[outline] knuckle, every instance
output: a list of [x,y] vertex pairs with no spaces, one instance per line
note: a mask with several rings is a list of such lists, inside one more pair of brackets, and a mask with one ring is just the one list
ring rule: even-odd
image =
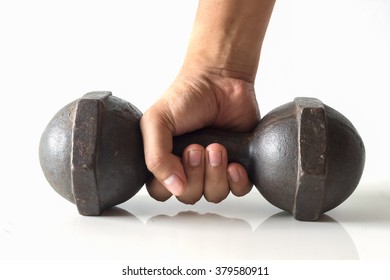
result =
[[221,192],[220,194],[207,195],[207,197],[205,194],[205,198],[208,202],[217,204],[218,203],[222,202],[228,195],[228,193],[225,193],[227,194]]
[[171,196],[169,195],[165,195],[151,194],[151,197],[157,201],[162,202],[164,202],[168,200]]
[[154,179],[146,183],[146,188],[150,196],[154,199],[161,202],[164,202],[169,199],[172,195],[172,194],[165,190],[165,188],[156,180]]
[[189,205],[193,205],[197,203],[200,199],[200,197],[188,197],[184,198],[182,197],[178,197],[178,200],[183,203]]
[[159,154],[154,154],[156,155],[151,155],[147,157],[146,156],[145,162],[148,169],[150,171],[153,173],[154,173],[160,169],[163,164],[165,160],[165,158],[164,156]]
[[237,187],[237,186],[233,188],[231,186],[231,191],[235,196],[240,197],[245,195],[249,193],[251,190],[253,186],[252,184],[248,184],[243,186]]
[[208,202],[216,204],[221,202],[223,199],[221,198],[211,197],[207,197],[206,199]]

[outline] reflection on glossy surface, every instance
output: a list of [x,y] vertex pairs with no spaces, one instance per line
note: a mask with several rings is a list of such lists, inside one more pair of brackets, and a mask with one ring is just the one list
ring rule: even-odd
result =
[[224,217],[220,215],[211,213],[201,214],[194,212],[182,212],[174,216],[161,215],[150,218],[146,225],[147,231],[154,234],[151,237],[153,247],[158,249],[160,257],[187,258],[199,258],[203,259],[208,258],[222,258],[237,259],[246,258],[251,249],[252,228],[246,221],[240,219]]
[[256,247],[266,253],[262,257],[269,259],[358,259],[359,257],[355,244],[347,232],[338,222],[326,215],[322,215],[320,219],[316,222],[299,222],[292,219],[286,212],[281,212],[272,216],[263,222],[255,231]]
[[220,214],[212,213],[201,213],[194,211],[187,211],[172,215],[166,214],[161,214],[150,217],[144,222],[125,210],[118,208],[113,208],[100,218],[80,217],[75,222],[78,229],[78,236],[79,246],[84,247],[86,254],[90,257],[104,252],[111,258],[152,259],[156,258],[173,259],[357,259],[358,255],[355,245],[345,229],[333,219],[325,215],[319,222],[301,222],[294,220],[292,216],[285,212],[277,213],[266,219],[258,226],[252,227],[248,221],[238,218],[226,217]]
[[219,215],[207,213],[202,215],[195,212],[184,212],[172,217],[166,216],[157,216],[150,219],[147,224],[148,230],[156,233],[153,237],[155,248],[159,246],[162,251],[175,252],[177,257],[184,258],[238,258],[251,259],[255,258],[266,259],[358,259],[358,254],[356,248],[351,238],[341,225],[329,217],[324,215],[319,223],[304,223],[296,221],[288,214],[284,212],[273,215],[262,223],[254,232],[248,223],[240,219],[227,218]]
[[86,217],[78,215],[72,205],[65,204],[57,206],[53,203],[53,209],[49,216],[47,210],[33,207],[34,212],[28,215],[24,212],[17,216],[19,222],[9,222],[1,219],[0,243],[1,253],[0,258],[15,259],[179,259],[316,259],[388,259],[390,250],[390,201],[389,184],[362,187],[346,202],[338,208],[329,212],[316,222],[298,222],[287,212],[282,212],[268,203],[255,190],[243,198],[231,197],[217,205],[202,200],[193,206],[184,205],[173,198],[163,203],[157,202],[146,195],[138,195],[126,203],[106,211],[101,217]]

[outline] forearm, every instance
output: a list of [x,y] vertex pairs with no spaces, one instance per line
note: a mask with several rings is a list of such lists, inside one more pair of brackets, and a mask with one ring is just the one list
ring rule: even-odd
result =
[[238,78],[253,82],[256,76],[262,44],[271,15],[275,0],[200,0],[194,24],[184,65],[184,67],[192,68],[201,67],[218,74],[235,78]]

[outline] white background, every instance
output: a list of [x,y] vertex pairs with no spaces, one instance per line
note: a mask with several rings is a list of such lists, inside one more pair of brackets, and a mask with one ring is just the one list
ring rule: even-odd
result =
[[87,92],[95,90],[110,90],[115,95],[129,101],[144,112],[163,93],[175,76],[183,60],[197,5],[196,0],[136,1],[44,1],[0,0],[0,56],[1,122],[0,155],[1,162],[0,203],[0,259],[134,259],[138,258],[199,259],[390,259],[390,203],[389,146],[390,40],[390,0],[277,1],[264,43],[256,85],[258,99],[262,114],[298,96],[316,97],[346,115],[359,131],[365,143],[367,156],[364,174],[356,192],[341,206],[331,211],[319,223],[300,223],[267,203],[255,190],[245,198],[230,197],[227,201],[214,205],[202,201],[194,206],[185,206],[172,199],[164,204],[153,201],[143,191],[131,200],[112,210],[105,217],[91,218],[79,216],[74,205],[64,200],[51,189],[40,169],[38,157],[39,138],[49,120],[63,106]]

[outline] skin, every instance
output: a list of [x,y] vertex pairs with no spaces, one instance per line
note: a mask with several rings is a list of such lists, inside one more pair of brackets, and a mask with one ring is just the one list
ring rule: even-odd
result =
[[254,88],[262,44],[274,5],[275,0],[200,0],[186,56],[182,68],[169,88],[153,106],[145,112],[140,123],[144,143],[145,159],[148,169],[154,174],[154,179],[147,183],[147,188],[150,195],[158,200],[163,201],[174,195],[183,203],[192,204],[204,196],[206,200],[217,203],[226,198],[230,192],[237,196],[246,195],[252,187],[245,169],[239,163],[228,163],[228,153],[222,145],[215,143],[205,147],[196,144],[188,145],[181,158],[172,154],[172,140],[174,136],[184,134],[205,127],[212,127],[241,132],[250,132],[260,119],[260,115]]

